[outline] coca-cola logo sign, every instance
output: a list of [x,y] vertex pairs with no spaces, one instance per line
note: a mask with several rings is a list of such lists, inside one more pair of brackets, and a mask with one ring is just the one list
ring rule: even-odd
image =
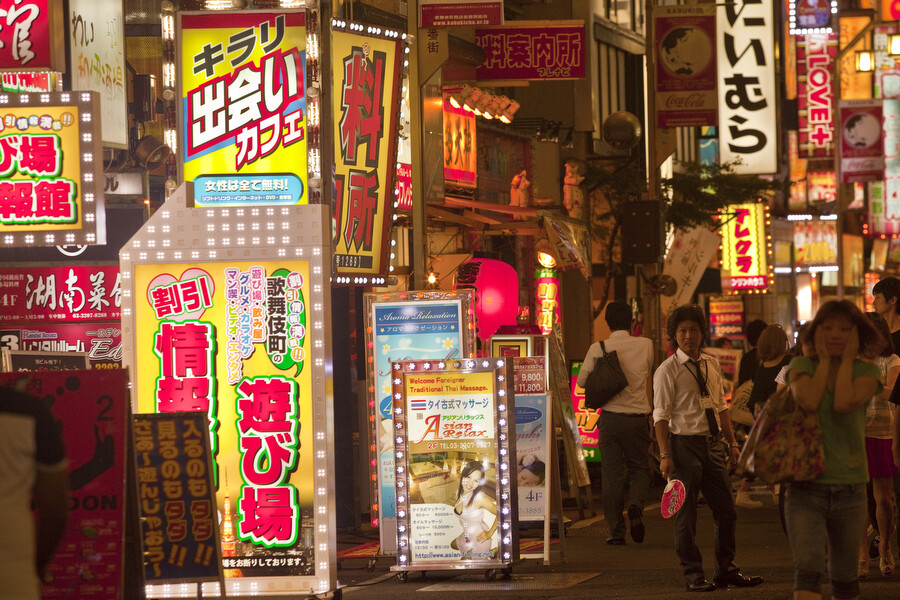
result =
[[705,106],[704,96],[700,94],[688,94],[690,95],[681,96],[673,95],[666,98],[666,108],[701,108]]

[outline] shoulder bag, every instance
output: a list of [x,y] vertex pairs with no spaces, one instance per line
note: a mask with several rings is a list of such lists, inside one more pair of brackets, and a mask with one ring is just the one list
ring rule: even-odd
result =
[[817,412],[808,412],[801,408],[793,397],[788,385],[771,396],[762,408],[748,436],[740,456],[737,471],[743,475],[755,475],[770,484],[813,480],[824,472],[825,465],[822,435]]
[[753,415],[749,408],[749,401],[753,388],[753,380],[751,379],[746,381],[735,389],[732,395],[729,411],[732,422],[745,425],[749,427],[753,425],[755,420]]
[[584,406],[590,409],[601,408],[611,399],[627,387],[628,383],[619,363],[616,351],[607,352],[604,344],[601,340],[600,344],[603,355],[596,358],[593,370],[589,374],[585,387],[585,395]]

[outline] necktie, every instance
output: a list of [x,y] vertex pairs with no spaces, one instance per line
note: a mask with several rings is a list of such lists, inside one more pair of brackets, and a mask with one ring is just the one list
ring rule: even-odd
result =
[[[709,392],[706,385],[706,381],[702,373],[699,360],[689,360],[696,370],[696,374],[692,373],[697,381],[701,397],[709,397]],[[710,434],[713,438],[717,438],[719,433],[719,428],[713,408],[705,408],[705,414]]]

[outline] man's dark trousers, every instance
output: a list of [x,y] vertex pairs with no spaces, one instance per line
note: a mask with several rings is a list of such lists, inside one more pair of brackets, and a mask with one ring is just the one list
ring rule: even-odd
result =
[[736,527],[736,515],[726,463],[725,445],[720,441],[709,442],[707,436],[683,436],[671,434],[669,448],[674,464],[673,477],[681,480],[685,487],[686,497],[684,504],[675,516],[675,549],[683,569],[685,582],[692,583],[704,575],[701,555],[695,541],[696,534],[698,492],[702,492],[707,504],[712,512],[715,528],[715,552],[716,564],[713,579],[725,578],[738,570],[733,561],[736,551],[735,531]]
[[625,539],[626,526],[623,515],[624,505],[624,491],[626,467],[629,477],[629,505],[635,505],[643,511],[648,495],[651,482],[651,472],[649,464],[649,450],[650,444],[648,416],[617,413],[601,410],[598,420],[599,448],[601,455],[601,472],[602,476],[601,489],[604,514],[610,529],[610,536],[614,539]]

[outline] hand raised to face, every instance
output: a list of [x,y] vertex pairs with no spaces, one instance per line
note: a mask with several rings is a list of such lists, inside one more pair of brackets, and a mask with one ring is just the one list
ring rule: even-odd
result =
[[829,356],[826,344],[825,343],[825,333],[822,327],[817,327],[814,336],[814,344],[815,352],[819,359],[822,360]]
[[851,329],[849,336],[842,355],[842,360],[848,360],[852,361],[858,355],[860,347],[858,331],[857,327],[854,325]]

